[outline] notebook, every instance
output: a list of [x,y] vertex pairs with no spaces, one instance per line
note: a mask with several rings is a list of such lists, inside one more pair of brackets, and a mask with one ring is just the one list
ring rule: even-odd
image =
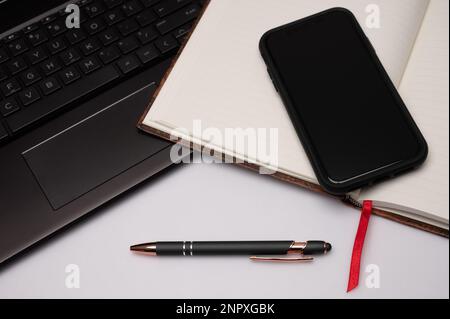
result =
[[[190,37],[150,103],[138,126],[145,131],[167,139],[177,138],[183,144],[199,150],[205,148],[213,151],[216,156],[232,157],[242,166],[255,170],[267,169],[274,177],[323,193],[282,102],[271,82],[258,49],[259,40],[267,30],[333,7],[345,7],[353,12],[361,24],[427,141],[430,149],[429,158],[421,168],[399,177],[349,194],[342,200],[359,208],[364,200],[374,200],[375,214],[443,236],[448,237],[449,217],[449,50],[449,2],[445,0],[281,0],[211,0]],[[209,137],[196,133],[199,122],[203,130],[211,127],[224,133],[228,128],[276,128],[278,133],[277,163],[273,163],[256,153],[248,153],[244,147],[237,147],[214,136]]]

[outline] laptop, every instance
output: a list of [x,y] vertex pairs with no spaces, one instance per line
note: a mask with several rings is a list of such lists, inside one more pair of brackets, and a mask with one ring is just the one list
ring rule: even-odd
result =
[[[205,3],[201,0],[85,0],[75,1],[53,0],[0,0],[0,264],[160,171],[171,165],[169,143],[139,132],[136,125],[157,86]],[[68,4],[75,4],[80,13],[80,29],[68,24],[68,16],[77,11],[65,12]]]

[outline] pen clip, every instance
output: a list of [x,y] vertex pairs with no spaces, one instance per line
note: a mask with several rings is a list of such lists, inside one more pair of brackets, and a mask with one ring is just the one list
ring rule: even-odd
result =
[[314,259],[313,257],[306,257],[302,255],[301,255],[297,257],[267,257],[253,256],[249,258],[253,261],[262,262],[271,262],[290,263],[312,262]]

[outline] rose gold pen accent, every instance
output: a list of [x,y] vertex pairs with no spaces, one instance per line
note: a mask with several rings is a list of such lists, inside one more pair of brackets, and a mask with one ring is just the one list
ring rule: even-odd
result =
[[288,254],[303,254],[304,249],[306,248],[307,244],[306,242],[293,242],[287,253]]
[[263,257],[253,256],[249,258],[253,261],[264,262],[272,262],[287,263],[291,263],[310,262],[314,260],[314,258],[312,257]]
[[303,252],[307,245],[307,242],[293,242],[288,251],[287,250],[287,255],[298,255],[298,257],[265,257],[253,256],[249,258],[253,261],[264,262],[270,262],[289,263],[310,262],[314,260],[314,258],[312,257],[305,257],[303,256]]
[[132,246],[131,245],[130,250],[134,252],[139,253],[145,254],[151,256],[157,256],[156,243],[149,243],[147,244],[143,244]]

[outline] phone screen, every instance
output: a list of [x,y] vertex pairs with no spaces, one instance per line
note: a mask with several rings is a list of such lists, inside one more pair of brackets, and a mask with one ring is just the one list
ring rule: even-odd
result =
[[393,91],[372,50],[351,14],[339,11],[334,11],[319,17],[279,29],[266,37],[267,50],[274,65],[278,80],[295,111],[295,116],[310,141],[310,146],[319,159],[322,167],[326,172],[329,181],[336,184],[349,182],[351,180],[415,157],[421,149],[418,139],[411,126],[411,121],[400,105],[401,100]]

